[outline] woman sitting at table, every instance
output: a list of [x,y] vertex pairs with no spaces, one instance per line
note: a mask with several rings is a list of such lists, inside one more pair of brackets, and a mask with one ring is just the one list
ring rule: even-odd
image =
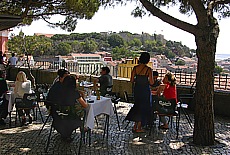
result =
[[78,91],[77,89],[76,91],[76,78],[72,76],[66,76],[63,81],[64,82],[56,82],[50,89],[47,98],[48,103],[50,103],[51,109],[51,114],[53,118],[53,125],[56,130],[60,133],[63,140],[70,141],[72,140],[71,137],[72,132],[77,128],[82,126],[82,122],[79,115],[79,117],[74,117],[74,119],[66,119],[59,116],[58,115],[56,111],[56,108],[60,107],[61,108],[69,107],[70,108],[77,108],[79,104],[84,108],[88,108],[88,105],[80,95]]
[[[31,86],[31,81],[27,79],[25,72],[21,71],[19,71],[16,78],[14,92],[14,97],[17,98],[23,98],[23,95],[26,93],[32,93]],[[20,125],[26,125],[26,117],[27,115],[29,119],[29,123],[32,123],[32,117],[30,113],[31,109],[24,109],[22,110],[18,110],[18,113],[21,118],[22,121],[21,122],[22,124]]]
[[[173,106],[174,104],[176,109],[177,99],[177,94],[176,83],[176,79],[174,75],[170,72],[169,72],[167,73],[166,74],[163,79],[163,84],[160,85],[157,91],[157,95],[160,96],[161,96],[162,93],[163,95],[163,96],[166,100],[170,101]],[[161,122],[164,124],[159,127],[161,129],[167,129],[169,128],[165,116],[160,116],[160,122]],[[160,108],[159,103],[157,106],[157,110],[161,109]],[[172,111],[175,111],[175,109],[172,109]]]
[[0,92],[0,125],[5,125],[6,123],[5,124],[4,119],[7,117],[8,113],[8,102],[5,97],[5,95],[7,92],[8,91],[7,82],[6,82],[4,73],[1,69],[0,71],[0,89],[1,87]]

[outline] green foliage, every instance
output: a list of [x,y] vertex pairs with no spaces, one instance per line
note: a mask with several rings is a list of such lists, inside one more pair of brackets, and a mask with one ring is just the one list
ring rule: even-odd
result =
[[113,47],[112,54],[112,56],[114,60],[121,60],[121,58],[133,58],[135,56],[134,53],[128,50],[124,47],[119,48],[117,45],[114,49]]
[[223,72],[223,68],[221,66],[217,66],[216,64],[214,71],[214,73],[219,74],[222,72]]
[[175,62],[175,65],[181,65],[181,66],[185,65],[185,62],[181,60],[179,60]]
[[[44,20],[52,26],[55,27],[59,27],[64,30],[71,31],[75,30],[77,22],[77,20],[82,19],[91,19],[98,10],[101,5],[101,2],[97,0],[77,0],[79,1],[73,0],[21,0],[23,1],[19,0],[7,1],[5,0],[0,2],[0,14],[18,15],[19,16],[23,18],[23,23],[21,24],[31,24],[31,22],[35,20],[42,19]],[[59,15],[64,17],[64,20],[53,22],[52,23],[50,19],[52,15]]]
[[62,42],[56,46],[57,55],[67,55],[72,52],[72,50],[71,45],[66,42]]
[[[71,53],[69,52],[82,53],[92,53],[96,51],[105,50],[105,51],[115,49],[113,52],[114,56],[114,60],[120,59],[122,57],[134,57],[135,55],[132,51],[144,50],[149,52],[153,56],[157,54],[163,54],[167,57],[171,59],[175,58],[176,55],[183,56],[191,56],[192,51],[195,52],[195,50],[191,50],[186,46],[182,45],[181,42],[170,41],[166,41],[165,45],[159,40],[151,40],[153,39],[150,35],[146,34],[139,34],[133,34],[129,32],[125,32],[109,34],[93,33],[83,33],[81,34],[77,33],[73,33],[69,35],[65,34],[57,34],[49,38],[42,36],[25,36],[23,32],[20,32],[19,35],[11,37],[8,43],[8,47],[10,51],[14,51],[15,53],[22,54],[26,51],[31,54],[35,56],[46,55],[63,55]],[[142,40],[145,43],[142,46]],[[131,40],[127,42],[123,40]],[[157,36],[153,37],[157,39]],[[127,50],[129,52],[123,52]],[[110,39],[110,44],[108,43]]]
[[91,40],[86,39],[83,43],[83,47],[84,53],[94,53],[96,51],[97,47],[98,47],[96,42],[95,41],[91,39]]
[[11,40],[10,38],[7,44],[8,48],[8,50],[18,54],[18,55],[23,54],[26,52],[35,56],[45,55],[49,55],[52,51],[52,41],[51,39],[44,36],[35,36],[37,35],[31,36],[25,36],[23,32],[20,32],[18,36],[11,36]]
[[118,46],[119,47],[123,46],[124,44],[124,40],[120,35],[116,34],[113,34],[109,36],[108,39],[108,43],[109,43],[112,48],[113,46],[113,48]]

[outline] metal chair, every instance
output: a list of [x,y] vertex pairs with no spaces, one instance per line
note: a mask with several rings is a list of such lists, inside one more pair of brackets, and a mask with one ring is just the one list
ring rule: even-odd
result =
[[[38,112],[35,112],[35,109],[36,107],[39,111],[41,119],[42,119],[42,114],[39,106],[36,101],[37,96],[36,95],[35,93],[25,93],[23,96],[23,98],[15,98],[16,115],[15,118],[15,124],[16,126],[18,111],[21,110],[31,110],[33,111],[33,115],[35,119],[36,121],[37,119],[36,113]],[[19,119],[20,123],[21,123],[20,117]]]
[[[76,110],[75,106],[62,106],[55,104],[54,104],[51,102],[46,102],[48,103],[47,106],[48,108],[50,105],[50,116],[53,118],[52,121],[50,128],[50,131],[47,139],[47,143],[45,148],[45,152],[47,153],[51,138],[51,136],[53,128],[55,129],[54,124],[54,119],[56,118],[68,121],[68,120],[72,120],[79,119],[79,117],[82,123],[82,124],[80,127],[80,133],[81,131],[80,142],[78,152],[78,154],[80,154],[80,150],[82,146],[82,144],[83,140],[85,144],[85,133],[87,132],[89,135],[89,146],[90,144],[90,137],[91,131],[89,130],[85,131],[84,125],[86,116],[86,112],[84,109],[79,111]],[[39,133],[40,134],[42,130],[45,125],[45,123]],[[79,127],[76,127],[76,129],[79,128]],[[80,114],[84,113],[83,114],[83,115]]]
[[194,93],[190,94],[180,94],[179,97],[179,102],[177,106],[178,110],[185,115],[185,117],[187,120],[191,128],[193,128],[192,124],[192,120],[190,116],[187,111],[188,107],[189,107],[189,103],[194,97]]
[[[152,112],[152,114],[155,114],[159,116],[159,118],[162,117],[168,117],[169,119],[168,118],[168,123],[172,122],[171,123],[171,128],[173,124],[173,117],[176,117],[176,131],[177,133],[176,138],[178,138],[179,132],[179,127],[180,115],[180,111],[177,110],[177,105],[176,101],[170,100],[162,100],[159,98],[157,102],[158,102],[157,109],[157,110]],[[151,133],[153,125],[153,116],[151,116],[150,123],[150,128],[149,135],[151,135]],[[159,127],[160,125],[160,119],[159,121]]]
[[106,90],[107,90],[105,97],[111,98],[112,103],[114,104],[113,109],[116,116],[118,126],[119,130],[120,131],[121,131],[120,126],[119,119],[117,111],[117,107],[116,106],[119,102],[121,99],[117,93],[116,92],[112,92],[112,87],[114,86],[108,86]]
[[125,102],[130,103],[134,103],[134,96],[130,94],[127,93],[127,91],[124,91],[124,96]]
[[[134,96],[130,94],[127,93],[127,91],[124,91],[124,96],[125,102],[131,104],[129,103],[134,103]],[[129,126],[130,121],[128,121],[127,125],[124,127],[127,128],[128,124]],[[124,124],[125,120],[125,119],[121,122]]]

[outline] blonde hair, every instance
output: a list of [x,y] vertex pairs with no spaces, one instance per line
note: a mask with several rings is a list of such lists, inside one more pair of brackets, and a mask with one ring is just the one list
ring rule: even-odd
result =
[[174,75],[170,72],[166,73],[165,77],[166,75],[171,86],[172,84],[172,86],[176,85],[176,79]]
[[27,81],[27,78],[25,72],[21,71],[19,71],[16,78],[16,81],[25,82]]

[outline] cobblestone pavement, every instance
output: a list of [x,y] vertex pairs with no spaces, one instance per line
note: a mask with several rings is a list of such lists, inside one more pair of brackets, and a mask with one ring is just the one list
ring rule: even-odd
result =
[[[201,146],[196,146],[192,144],[192,138],[191,138],[193,131],[189,126],[183,114],[180,123],[179,138],[176,140],[176,131],[173,125],[168,131],[160,130],[156,127],[154,127],[150,137],[147,132],[145,133],[132,133],[132,123],[127,124],[127,122],[122,123],[123,120],[130,108],[129,104],[121,102],[117,105],[118,109],[118,113],[121,126],[121,131],[119,131],[115,115],[111,117],[110,122],[108,142],[103,137],[103,125],[104,117],[102,116],[98,117],[99,125],[92,131],[91,140],[91,144],[89,147],[88,143],[84,143],[81,149],[81,154],[92,155],[144,155],[161,154],[159,155],[170,154],[203,154],[230,155],[230,118],[216,117],[215,120],[215,133],[217,141],[215,145],[207,147]],[[60,136],[57,132],[53,132],[52,135],[51,142],[48,149],[48,153],[45,153],[45,148],[50,127],[50,120],[49,122],[39,136],[38,134],[43,124],[42,124],[38,114],[38,120],[33,122],[33,124],[27,126],[21,127],[17,124],[15,128],[13,119],[13,126],[9,127],[8,125],[0,127],[0,149],[1,155],[22,155],[20,154],[33,155],[37,154],[40,155],[46,154],[65,155],[74,155],[78,153],[79,139],[79,130],[73,133],[74,140],[69,143],[62,141]],[[42,110],[45,119],[46,110],[43,105]],[[155,126],[159,124],[156,122]]]

